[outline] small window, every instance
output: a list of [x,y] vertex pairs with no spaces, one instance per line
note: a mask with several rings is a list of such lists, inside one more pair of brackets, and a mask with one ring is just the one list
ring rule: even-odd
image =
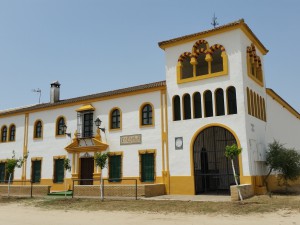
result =
[[32,175],[31,179],[33,183],[38,183],[40,182],[41,174],[41,160],[35,160],[37,161],[32,161],[32,171],[31,175]]
[[119,109],[114,109],[113,111],[112,109],[111,116],[111,121],[110,128],[113,129],[120,129],[121,125],[121,114]]
[[247,100],[248,110],[248,114],[251,115],[251,107],[250,92],[248,86],[247,88]]
[[182,77],[180,78],[184,79],[193,77],[193,65],[189,62],[191,61],[191,57],[189,56],[187,56],[183,58],[182,65]]
[[194,118],[201,118],[202,116],[201,98],[201,96],[199,92],[195,92],[197,93],[194,93],[193,97],[193,101],[194,107],[193,106],[194,112]]
[[204,93],[204,97],[205,113],[205,117],[212,117],[213,115],[213,108],[212,95],[211,91],[207,91]]
[[173,97],[173,121],[177,121],[181,120],[181,112],[180,99],[181,98],[177,95]]
[[236,92],[235,87],[229,87],[227,90],[227,98],[228,110],[228,114],[237,114],[237,107],[236,96]]
[[140,154],[141,172],[141,181],[144,182],[153,182],[155,178],[155,164],[154,159],[155,161],[155,157],[154,153],[147,153],[143,154]]
[[16,128],[15,125],[11,125],[9,129],[9,141],[15,141]]
[[63,117],[59,117],[57,120],[56,129],[56,135],[62,135],[66,134],[64,132],[65,119]]
[[184,108],[184,113],[183,118],[184,120],[191,119],[191,103],[190,96],[189,94],[185,94],[183,98]]
[[6,179],[6,172],[5,167],[6,167],[4,162],[1,162],[0,165],[0,183],[4,183]]
[[90,113],[84,113],[83,118],[83,137],[84,137],[88,138],[93,136],[93,112],[88,112]]
[[42,127],[43,129],[42,124],[42,123],[39,119],[38,121],[36,121],[34,129],[34,138],[42,138],[42,131],[43,133]]
[[54,162],[54,183],[60,183],[64,182],[64,159],[55,159]]
[[216,115],[219,116],[225,115],[224,97],[223,89],[220,88],[215,91],[216,109]]
[[119,182],[121,179],[121,166],[122,156],[120,155],[111,155],[108,160],[109,168],[109,178],[111,182]]
[[143,126],[149,125],[153,125],[153,110],[151,105],[149,104],[147,104],[143,106],[141,112],[142,123],[140,124]]
[[1,130],[1,142],[6,142],[7,140],[7,127],[5,126],[3,126]]

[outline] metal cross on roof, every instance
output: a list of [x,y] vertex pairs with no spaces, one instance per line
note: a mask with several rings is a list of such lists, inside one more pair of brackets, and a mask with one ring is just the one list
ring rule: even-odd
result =
[[214,14],[211,25],[215,26],[214,27],[215,29],[218,24],[219,26],[219,23],[217,21],[217,17],[215,16],[215,12]]

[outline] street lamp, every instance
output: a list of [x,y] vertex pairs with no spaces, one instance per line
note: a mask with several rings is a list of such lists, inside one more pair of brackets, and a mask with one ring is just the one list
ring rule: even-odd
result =
[[100,128],[102,122],[98,117],[94,122],[98,129],[99,129],[103,132],[105,133],[105,128]]
[[67,126],[65,124],[61,127],[63,128],[63,133],[67,135],[69,137],[71,137],[71,133],[67,133],[66,130],[67,132]]

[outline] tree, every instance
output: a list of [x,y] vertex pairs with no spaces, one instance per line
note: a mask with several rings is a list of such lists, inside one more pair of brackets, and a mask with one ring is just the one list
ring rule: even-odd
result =
[[268,174],[266,176],[264,180],[264,183],[267,187],[267,180],[269,177],[271,173],[275,171],[279,173],[278,177],[278,181],[283,183],[285,186],[286,193],[287,191],[288,185],[288,181],[292,181],[297,180],[300,176],[300,155],[295,149],[289,148],[285,148],[284,145],[275,140],[273,142],[268,145],[268,148],[266,156],[266,164],[269,168]]
[[[65,172],[69,171],[70,173],[71,169],[70,160],[67,158],[65,158],[64,161],[64,166]],[[66,199],[67,189],[67,183],[65,179],[65,197]]]
[[101,154],[101,151],[100,153],[96,152],[94,156],[95,162],[97,166],[101,168],[100,181],[100,195],[102,202],[104,198],[103,193],[103,179],[102,170],[106,167],[107,163],[108,154],[106,153]]
[[225,147],[225,156],[231,160],[231,163],[233,171],[235,181],[238,191],[239,196],[241,200],[242,202],[243,200],[243,199],[239,186],[237,179],[237,177],[234,165],[234,159],[238,157],[242,150],[242,148],[237,148],[239,147],[235,144],[233,144],[233,145]]
[[22,158],[16,159],[15,155],[15,151],[12,152],[12,157],[11,159],[7,159],[6,166],[6,171],[9,176],[8,185],[8,197],[10,194],[10,187],[11,179],[16,167],[19,168],[21,168],[25,160],[27,159],[28,155],[24,155],[24,157]]

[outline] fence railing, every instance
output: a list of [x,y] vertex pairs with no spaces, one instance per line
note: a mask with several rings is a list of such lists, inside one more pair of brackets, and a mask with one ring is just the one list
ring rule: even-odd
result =
[[[137,179],[123,178],[125,179],[103,179],[102,187],[103,189],[103,198],[112,197],[134,197],[137,201],[138,197],[138,190]],[[76,196],[81,196],[86,197],[91,196],[95,197],[96,196],[100,196],[100,180],[98,179],[74,179],[72,182],[72,198],[74,198],[74,192]],[[99,185],[97,185],[93,184],[94,181],[99,182]],[[76,187],[75,183],[77,183]]]
[[0,184],[0,195],[5,196],[5,195],[10,196],[28,196],[31,198],[35,195],[39,195],[39,196],[48,194],[50,190],[50,186],[44,185],[34,185],[37,184],[31,181],[32,180],[22,181],[11,181],[11,184],[10,182],[6,180],[2,180]]

